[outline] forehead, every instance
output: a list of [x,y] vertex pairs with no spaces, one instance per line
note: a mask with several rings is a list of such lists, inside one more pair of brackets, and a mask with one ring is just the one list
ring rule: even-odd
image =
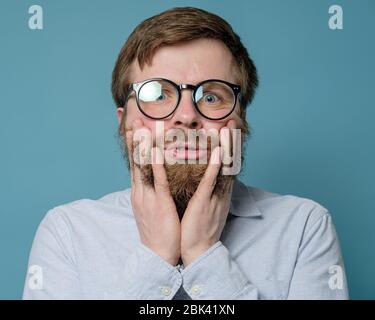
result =
[[177,83],[187,83],[194,84],[207,79],[220,79],[236,83],[238,73],[236,64],[232,54],[225,44],[220,41],[212,39],[200,39],[172,45],[164,46],[155,51],[150,64],[146,64],[142,70],[136,60],[132,67],[132,77],[134,82],[142,81],[149,78],[160,77],[169,79]]

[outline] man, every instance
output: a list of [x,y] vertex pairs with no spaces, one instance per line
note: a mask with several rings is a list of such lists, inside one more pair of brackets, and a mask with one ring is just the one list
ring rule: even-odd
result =
[[119,123],[119,135],[123,142],[123,149],[131,174],[131,188],[107,195],[97,200],[84,199],[56,207],[49,211],[39,227],[32,248],[24,293],[24,299],[342,299],[348,298],[344,267],[337,238],[330,214],[326,209],[314,201],[289,195],[279,195],[245,185],[236,178],[238,171],[235,164],[242,158],[241,147],[249,133],[245,109],[252,99],[257,85],[256,69],[240,39],[223,19],[205,11],[193,8],[175,8],[145,20],[133,32],[121,50],[113,72],[112,87]]

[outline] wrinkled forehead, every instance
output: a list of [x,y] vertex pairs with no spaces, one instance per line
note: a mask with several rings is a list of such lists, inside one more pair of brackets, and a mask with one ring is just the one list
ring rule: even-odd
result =
[[234,83],[238,83],[239,76],[238,67],[232,54],[225,44],[219,40],[211,39],[198,39],[177,44],[164,46],[156,50],[153,55],[150,64],[145,64],[142,68],[137,61],[134,61],[131,68],[131,74],[132,82],[139,82],[150,78],[159,77],[168,79],[178,83],[186,83],[195,84],[204,80],[211,79],[219,79]]

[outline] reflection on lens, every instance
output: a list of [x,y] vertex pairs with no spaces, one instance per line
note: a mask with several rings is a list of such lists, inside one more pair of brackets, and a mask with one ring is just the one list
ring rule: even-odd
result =
[[138,93],[139,101],[139,105],[142,111],[147,115],[153,118],[163,118],[169,115],[173,111],[176,106],[178,99],[178,91],[172,84],[167,81],[161,80],[152,80],[143,84]]
[[145,84],[142,88],[139,93],[139,99],[143,101],[144,102],[148,102],[157,100],[161,95],[162,93],[162,87],[161,83],[154,81]]
[[200,101],[202,99],[203,95],[203,86],[199,86],[197,90],[196,89],[195,98],[196,101]]

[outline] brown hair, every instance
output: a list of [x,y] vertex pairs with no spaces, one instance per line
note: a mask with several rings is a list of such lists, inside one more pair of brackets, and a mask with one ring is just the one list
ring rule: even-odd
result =
[[145,20],[135,28],[122,48],[117,59],[112,75],[112,95],[117,107],[124,107],[129,91],[128,87],[130,83],[131,64],[137,59],[141,69],[146,64],[150,64],[155,51],[162,46],[178,44],[179,43],[202,38],[206,38],[215,39],[223,42],[230,50],[237,64],[239,73],[240,84],[242,88],[240,103],[241,103],[241,116],[244,121],[245,126],[244,131],[248,134],[248,126],[246,120],[246,106],[251,103],[258,83],[257,71],[255,66],[239,37],[225,20],[216,15],[201,9],[190,7],[182,7],[168,10]]

